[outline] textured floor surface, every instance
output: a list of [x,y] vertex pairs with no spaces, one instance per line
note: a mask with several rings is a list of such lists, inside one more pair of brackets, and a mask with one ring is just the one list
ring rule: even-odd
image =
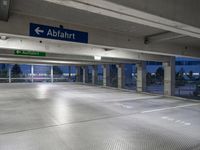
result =
[[160,96],[154,96],[119,90],[72,84],[10,84],[2,84],[0,87],[0,150],[200,150],[200,103],[169,98],[164,98]]

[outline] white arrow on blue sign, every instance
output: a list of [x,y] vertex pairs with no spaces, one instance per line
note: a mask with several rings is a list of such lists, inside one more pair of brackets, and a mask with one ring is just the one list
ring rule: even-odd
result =
[[88,33],[86,32],[79,31],[67,29],[62,28],[54,27],[43,25],[32,23],[30,23],[29,35],[33,37],[37,37],[51,39],[66,41],[82,43],[88,43]]
[[39,33],[44,33],[44,30],[40,30],[40,27],[37,27],[35,30],[35,32],[39,35],[41,34]]

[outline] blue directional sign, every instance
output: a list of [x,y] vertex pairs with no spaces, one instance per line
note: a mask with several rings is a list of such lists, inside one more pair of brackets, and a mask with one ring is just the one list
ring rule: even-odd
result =
[[62,28],[54,27],[43,25],[32,23],[30,23],[30,29],[29,34],[30,36],[43,38],[59,40],[66,41],[82,43],[88,43],[88,33],[86,32],[84,32],[72,30]]

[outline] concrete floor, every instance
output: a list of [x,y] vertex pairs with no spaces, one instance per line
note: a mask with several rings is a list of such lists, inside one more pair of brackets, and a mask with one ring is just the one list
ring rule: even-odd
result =
[[200,150],[200,103],[169,98],[164,98],[160,96],[154,96],[124,91],[120,90],[80,85],[66,83],[66,84],[0,84],[0,150]]

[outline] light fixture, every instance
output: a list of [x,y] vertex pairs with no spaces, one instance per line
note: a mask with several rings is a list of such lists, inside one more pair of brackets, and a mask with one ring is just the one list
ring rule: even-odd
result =
[[101,60],[101,56],[94,56],[94,60],[96,60],[100,61]]
[[1,37],[0,35],[0,39],[3,40],[7,40],[7,36],[2,35]]
[[8,5],[8,1],[7,0],[3,0],[3,6],[7,6]]

